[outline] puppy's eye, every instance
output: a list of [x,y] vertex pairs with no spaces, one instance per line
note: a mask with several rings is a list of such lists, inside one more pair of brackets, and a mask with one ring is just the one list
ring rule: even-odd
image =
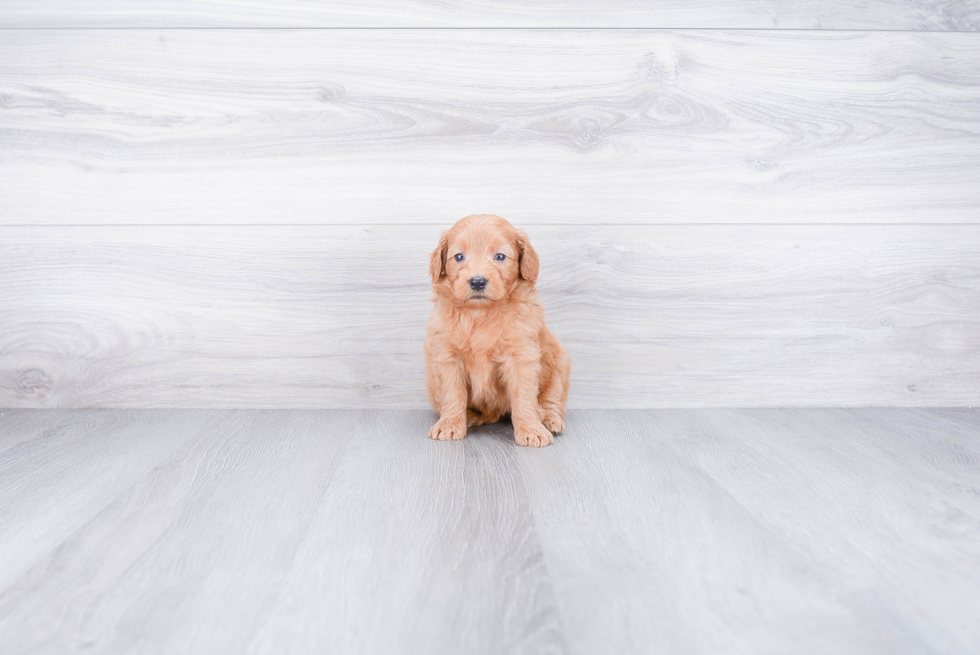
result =
[[454,256],[455,261],[459,262],[463,261],[464,257],[465,256],[461,253],[459,253]]
[[506,260],[506,256],[505,255],[501,253],[497,253],[495,256],[495,260],[498,261],[502,261]]

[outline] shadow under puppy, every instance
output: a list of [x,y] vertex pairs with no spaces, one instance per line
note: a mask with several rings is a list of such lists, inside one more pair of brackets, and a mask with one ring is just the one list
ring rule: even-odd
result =
[[431,403],[440,418],[428,435],[437,440],[457,440],[465,437],[468,426],[492,423],[509,414],[513,424],[516,443],[523,446],[544,446],[553,443],[553,435],[563,431],[570,372],[569,355],[545,325],[544,311],[534,286],[538,275],[539,259],[524,233],[499,216],[488,214],[466,216],[442,235],[430,261],[435,306],[428,325],[425,349],[427,388]]

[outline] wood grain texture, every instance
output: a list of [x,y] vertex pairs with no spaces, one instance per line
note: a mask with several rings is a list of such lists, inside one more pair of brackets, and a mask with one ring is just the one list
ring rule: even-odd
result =
[[[463,442],[437,443],[424,437],[434,414],[423,411],[35,411],[0,415],[0,431],[13,420],[32,423],[40,436],[0,454],[0,641],[9,655],[40,652],[377,653],[827,653],[968,655],[980,648],[980,500],[980,412],[930,409],[796,410],[571,411],[566,432],[547,450],[517,448],[509,424],[478,427]],[[33,543],[37,533],[53,535],[21,563],[10,544]]]
[[449,223],[462,215],[487,211],[511,217],[516,223],[973,223],[980,210],[980,35],[974,33],[592,30],[11,30],[0,41],[0,224],[306,224]]
[[432,0],[412,0],[397,2],[390,0],[294,0],[271,2],[264,0],[207,1],[197,0],[151,0],[134,5],[120,0],[74,0],[68,5],[57,0],[5,0],[0,27],[366,27],[526,27],[767,28],[917,30],[980,30],[980,5],[974,0],[876,0],[869,2],[802,0],[758,0],[751,3],[723,0],[637,2],[632,0],[597,3],[582,0],[545,1],[493,0],[449,4]]
[[72,413],[79,414],[73,410],[30,410],[0,409],[0,453],[16,446],[21,443],[38,437],[43,431],[57,429],[62,423],[61,417],[69,417]]
[[344,435],[350,442],[346,457],[338,469],[329,496],[321,504],[289,574],[280,580],[281,601],[267,614],[255,636],[254,649],[263,652],[470,653],[559,653],[564,651],[562,628],[545,559],[538,542],[525,488],[515,469],[513,433],[494,425],[497,438],[454,443],[447,448],[425,437],[435,418],[431,412],[368,411],[355,415]]
[[[7,653],[91,649],[100,652],[181,652],[238,653],[391,652],[542,653],[562,651],[561,635],[543,559],[536,542],[527,501],[510,469],[514,451],[500,444],[476,441],[445,446],[424,438],[431,418],[425,412],[279,412],[226,413],[122,492],[101,512],[13,583],[0,585],[0,631]],[[37,525],[57,524],[59,511],[40,514],[37,500],[18,503],[18,512],[34,511]],[[90,458],[109,472],[122,464],[110,456]],[[61,459],[51,455],[45,468],[58,469]],[[130,435],[132,446],[140,447],[144,439]]]
[[[573,412],[568,433],[540,455],[518,453],[569,642],[584,652],[973,653],[980,645],[980,634],[974,618],[980,610],[980,507],[976,492],[980,477],[975,411],[968,431],[936,412],[926,416],[909,410],[676,410],[641,413]],[[967,451],[954,444],[971,443]]]
[[[976,406],[980,392],[980,226],[524,226],[543,261],[539,287],[550,326],[569,350],[573,361],[570,407],[822,406]],[[425,407],[422,343],[429,311],[428,255],[437,240],[440,226],[6,227],[0,235],[0,407]]]
[[[914,614],[918,619],[906,627],[892,652],[921,652],[937,647],[964,654],[980,650],[980,632],[972,621],[980,612],[980,502],[977,492],[980,450],[974,412],[974,431],[962,432],[915,413],[876,409],[866,411],[840,410],[824,413],[818,425],[804,411],[673,413],[663,431],[675,436],[680,428],[706,437],[690,440],[682,447],[743,507],[769,527],[787,536],[796,551],[806,553],[814,563],[837,570],[859,616],[875,606],[883,622]],[[892,590],[916,588],[916,595],[891,603]],[[847,505],[847,498],[860,498],[864,507],[858,512]],[[931,637],[937,633],[945,636],[937,644]]]
[[[41,414],[36,421],[45,427],[32,439],[21,439],[14,447],[4,449],[0,463],[0,532],[4,536],[0,543],[0,589],[6,588],[9,582],[27,573],[38,561],[52,552],[81,526],[100,514],[117,496],[150,470],[165,456],[190,439],[218,414],[190,411],[176,415],[166,412],[74,411],[70,416]],[[37,512],[50,512],[56,520],[37,521]]]

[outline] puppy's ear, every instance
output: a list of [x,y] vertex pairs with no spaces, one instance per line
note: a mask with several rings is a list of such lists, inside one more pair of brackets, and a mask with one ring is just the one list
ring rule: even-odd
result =
[[517,245],[519,261],[519,271],[520,277],[532,283],[536,281],[539,271],[539,259],[535,250],[531,245],[526,235],[523,231],[518,231]]
[[447,235],[444,231],[440,237],[439,243],[435,250],[431,253],[429,271],[433,283],[438,282],[445,274],[445,267],[448,248],[448,240]]

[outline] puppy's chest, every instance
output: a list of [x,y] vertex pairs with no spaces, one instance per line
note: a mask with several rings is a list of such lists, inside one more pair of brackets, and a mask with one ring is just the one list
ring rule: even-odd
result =
[[463,358],[468,380],[469,396],[476,405],[495,404],[495,399],[502,395],[503,389],[499,362],[492,352],[488,351],[469,352]]
[[460,337],[456,345],[465,366],[472,395],[476,398],[495,395],[500,389],[500,367],[501,357],[507,346],[500,338],[499,333],[495,333],[491,326],[477,326]]
[[500,360],[500,356],[503,349],[503,344],[488,335],[474,334],[460,340],[457,347],[468,369],[485,368],[493,366]]

